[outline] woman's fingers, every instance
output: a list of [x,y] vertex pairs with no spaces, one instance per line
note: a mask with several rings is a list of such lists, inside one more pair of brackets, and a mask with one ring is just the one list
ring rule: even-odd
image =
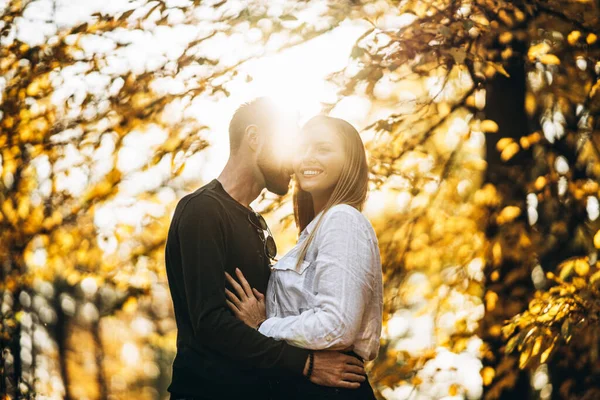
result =
[[252,288],[252,290],[255,296],[259,301],[263,301],[265,297],[265,296],[256,289],[254,288]]
[[236,268],[235,272],[245,292],[248,297],[253,297],[253,293],[251,288],[249,284],[245,278],[243,274],[239,268]]
[[243,301],[244,300],[248,297],[245,292],[244,290],[237,281],[230,276],[226,271],[225,273],[226,277],[233,288],[236,292],[238,296],[239,299]]
[[241,309],[241,304],[242,304],[239,298],[232,292],[227,289],[225,289],[225,292],[230,301],[237,307],[235,308]]

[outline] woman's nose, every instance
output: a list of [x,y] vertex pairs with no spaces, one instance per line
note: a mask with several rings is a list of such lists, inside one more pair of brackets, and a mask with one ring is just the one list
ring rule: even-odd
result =
[[313,162],[316,161],[314,155],[314,153],[311,148],[309,148],[305,150],[303,156],[302,155],[302,160],[305,162],[309,162],[309,161]]

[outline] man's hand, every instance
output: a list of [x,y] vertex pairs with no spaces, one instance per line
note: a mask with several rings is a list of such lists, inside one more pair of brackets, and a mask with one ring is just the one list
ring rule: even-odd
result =
[[[342,388],[355,389],[360,387],[360,384],[366,380],[364,366],[363,362],[358,358],[335,351],[314,351],[314,357],[313,368],[310,381],[318,385]],[[308,358],[303,374],[306,376],[308,369]]]

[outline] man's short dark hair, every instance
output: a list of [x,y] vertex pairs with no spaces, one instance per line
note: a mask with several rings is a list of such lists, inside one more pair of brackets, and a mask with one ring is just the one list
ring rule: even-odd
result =
[[268,132],[278,117],[277,112],[277,108],[274,102],[270,99],[266,97],[260,97],[243,104],[237,109],[232,118],[229,125],[230,152],[235,153],[240,147],[245,131],[248,126],[254,124]]

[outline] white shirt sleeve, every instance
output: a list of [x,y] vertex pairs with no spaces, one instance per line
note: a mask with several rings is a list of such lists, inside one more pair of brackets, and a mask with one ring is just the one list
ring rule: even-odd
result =
[[317,252],[314,283],[316,295],[315,307],[304,311],[300,315],[281,318],[277,317],[270,318],[263,322],[259,330],[263,334],[279,340],[284,340],[293,345],[310,349],[345,348],[353,344],[358,334],[367,302],[371,300],[373,288],[373,254],[372,247],[376,245],[364,231],[364,226],[360,224],[359,218],[364,218],[358,211],[339,206],[328,211],[311,245],[317,245]]

